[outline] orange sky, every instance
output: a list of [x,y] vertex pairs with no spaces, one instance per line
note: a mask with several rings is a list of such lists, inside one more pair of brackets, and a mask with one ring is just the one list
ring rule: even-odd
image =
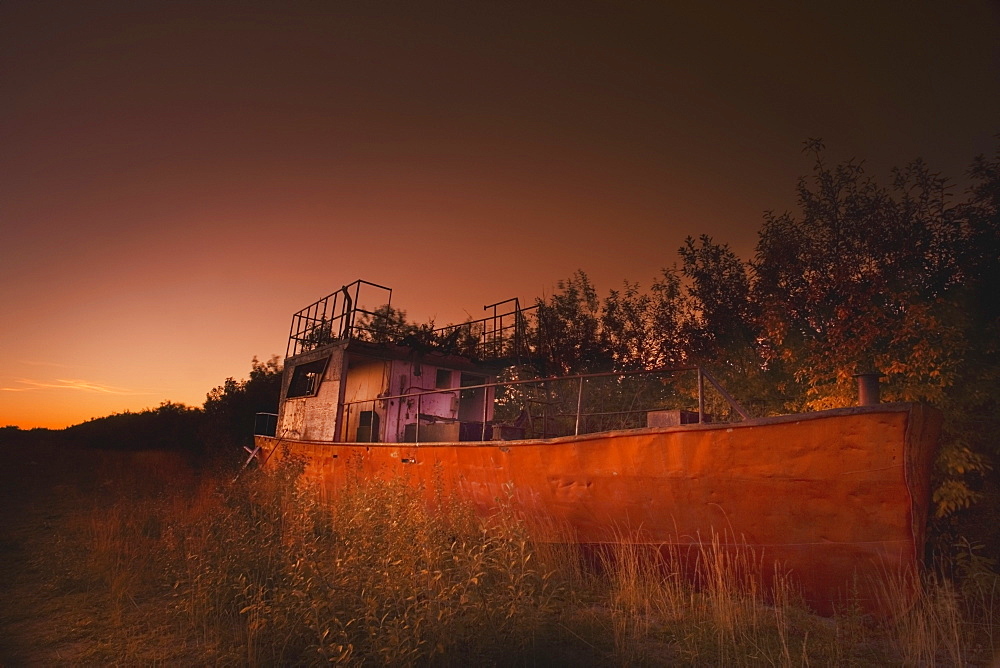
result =
[[602,294],[627,278],[647,285],[662,267],[672,265],[685,236],[707,233],[750,256],[763,210],[792,208],[794,181],[811,166],[799,150],[806,137],[824,137],[833,159],[862,156],[877,173],[921,155],[941,172],[958,178],[975,153],[992,151],[1000,128],[1000,10],[996,3],[830,4],[830,9],[805,9],[799,4],[712,3],[712,9],[678,10],[640,3],[388,3],[12,2],[0,7],[0,425],[60,427],[121,410],[138,410],[171,400],[199,406],[211,387],[247,374],[251,357],[283,353],[291,313],[357,277],[394,287],[393,302],[419,321],[435,316],[439,325],[481,315],[481,305],[514,296],[529,302],[578,268],[589,272]]

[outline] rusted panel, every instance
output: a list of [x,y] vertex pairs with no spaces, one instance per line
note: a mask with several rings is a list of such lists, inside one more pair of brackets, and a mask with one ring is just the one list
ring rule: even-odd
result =
[[[455,444],[291,444],[292,451],[308,456],[308,474],[320,480],[328,493],[336,493],[351,466],[365,477],[384,478],[401,475],[432,493],[439,475],[446,493],[456,492],[486,513],[508,494],[519,506],[556,528],[548,540],[565,540],[568,532],[580,543],[602,544],[623,538],[649,544],[692,545],[718,534],[722,541],[752,546],[766,574],[776,560],[791,571],[808,601],[823,612],[846,593],[853,580],[863,587],[870,577],[908,574],[918,566],[929,499],[930,469],[941,416],[934,410],[912,404],[887,404],[753,421],[736,425],[694,425],[533,441]],[[260,439],[266,450],[274,447],[275,439]]]

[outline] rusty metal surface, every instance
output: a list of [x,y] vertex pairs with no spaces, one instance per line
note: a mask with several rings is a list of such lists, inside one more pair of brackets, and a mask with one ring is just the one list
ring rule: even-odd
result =
[[[486,513],[505,497],[555,528],[547,540],[600,544],[624,539],[647,544],[690,546],[709,541],[714,532],[724,543],[751,546],[766,575],[776,561],[791,572],[807,600],[822,612],[846,596],[852,582],[863,584],[873,576],[902,576],[918,567],[929,500],[929,477],[941,415],[932,409],[913,404],[886,404],[722,425],[693,425],[533,441],[447,444],[346,444],[290,443],[290,451],[307,457],[307,473],[334,494],[352,471],[373,479],[401,476],[432,491],[438,478],[446,493],[455,492]],[[265,452],[286,441],[258,438]],[[281,459],[280,447],[270,463]]]

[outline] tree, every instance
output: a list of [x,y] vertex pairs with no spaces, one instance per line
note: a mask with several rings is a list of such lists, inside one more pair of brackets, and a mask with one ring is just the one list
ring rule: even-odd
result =
[[641,292],[639,284],[624,281],[624,291],[611,290],[604,302],[600,320],[601,338],[608,348],[616,370],[625,371],[682,365],[688,360],[690,344],[688,333],[691,316],[690,301],[682,291],[678,271],[665,269],[653,283],[648,293]]
[[854,395],[854,373],[876,371],[885,374],[887,397],[904,400],[941,400],[943,390],[952,384],[964,349],[961,324],[945,299],[950,289],[960,283],[964,238],[962,225],[947,207],[947,182],[918,161],[896,172],[892,190],[883,187],[865,173],[862,163],[852,161],[832,167],[823,162],[821,142],[810,142],[806,148],[816,156],[812,177],[797,184],[801,216],[766,214],[753,265],[757,278],[753,297],[760,303],[763,333],[772,351],[794,368],[798,379],[807,385],[807,406],[816,409],[850,404]]
[[[996,391],[1000,378],[1000,309],[997,298],[1000,292],[1000,145],[993,157],[977,156],[968,172],[971,182],[966,201],[955,207],[952,213],[964,231],[964,251],[958,262],[961,280],[950,290],[949,301],[954,311],[960,314],[966,341],[963,357],[956,372],[956,381],[940,404],[946,415],[941,454],[938,459],[939,479],[934,496],[940,522],[937,529],[946,539],[975,532],[974,528],[960,526],[967,521],[977,521],[974,517],[956,515],[955,511],[973,506],[984,498],[982,477],[990,468],[995,469],[1000,452],[1000,403]],[[989,526],[994,538],[991,548],[994,554],[1000,551],[1000,538],[993,529],[995,521],[986,507],[980,522]],[[995,518],[997,499],[994,487],[993,512]]]
[[638,283],[631,283],[625,280],[623,291],[611,290],[605,300],[600,318],[600,326],[605,344],[613,360],[615,369],[628,371],[655,367],[659,365],[659,349],[653,337],[651,314],[651,296],[640,292]]
[[545,373],[560,375],[608,370],[613,362],[601,334],[600,303],[596,290],[585,273],[579,269],[569,279],[557,281],[558,291],[547,300],[537,298],[536,329],[536,354],[544,361]]
[[707,235],[702,235],[697,242],[690,236],[678,251],[682,259],[683,275],[689,280],[688,289],[695,315],[690,321],[692,353],[699,359],[719,364],[747,366],[731,358],[735,355],[745,357],[748,351],[753,358],[752,348],[757,337],[755,305],[750,298],[750,280],[746,266],[726,244],[717,244]]
[[691,361],[712,371],[730,391],[741,397],[747,409],[757,415],[777,414],[798,408],[800,403],[794,399],[798,393],[798,389],[779,358],[771,354],[761,330],[761,310],[753,294],[753,276],[749,264],[740,259],[726,244],[719,244],[706,234],[696,240],[689,236],[678,252],[682,260],[682,272],[685,282],[690,314],[686,322],[688,348]]
[[[360,340],[369,341],[377,343],[401,343],[403,339],[408,337],[413,338],[419,333],[421,327],[408,322],[406,316],[406,312],[386,304],[381,306],[370,312],[363,312],[355,324],[354,336]],[[433,328],[433,322],[428,326],[422,328],[428,331]]]
[[[937,517],[945,521],[983,497],[977,489],[996,454],[997,406],[993,397],[998,377],[996,294],[999,238],[997,219],[1000,161],[977,158],[970,173],[974,183],[965,202],[952,203],[949,182],[918,160],[894,171],[890,187],[882,186],[865,173],[862,163],[852,161],[831,167],[822,160],[822,143],[812,141],[806,147],[816,157],[812,176],[798,182],[800,216],[767,214],[753,264],[757,277],[753,296],[761,303],[762,331],[771,352],[789,366],[807,388],[806,405],[814,409],[852,404],[855,372],[876,371],[884,375],[883,395],[887,400],[928,401],[943,409],[945,420],[934,491]],[[946,538],[950,534],[939,525],[935,533]]]
[[253,357],[249,378],[238,381],[230,377],[223,384],[212,389],[207,395],[204,405],[205,420],[204,437],[207,449],[217,452],[234,449],[252,444],[256,413],[277,413],[281,387],[282,369],[278,356],[272,356],[264,363]]

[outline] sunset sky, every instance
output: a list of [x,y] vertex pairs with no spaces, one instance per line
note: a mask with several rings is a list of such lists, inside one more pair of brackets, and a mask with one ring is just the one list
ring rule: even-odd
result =
[[415,320],[444,324],[482,315],[482,305],[515,296],[530,302],[579,268],[589,273],[602,295],[626,279],[648,285],[689,235],[709,234],[750,258],[763,211],[793,209],[795,180],[811,168],[801,142],[822,136],[832,159],[863,158],[876,174],[920,156],[935,169],[958,179],[976,153],[993,152],[1000,125],[1000,4],[994,2],[773,3],[405,2],[106,2],[6,0],[0,12],[0,425],[62,427],[107,414],[156,406],[165,399],[195,405],[227,377],[246,377],[252,357],[284,352],[291,313],[358,277],[394,288],[393,302]]

